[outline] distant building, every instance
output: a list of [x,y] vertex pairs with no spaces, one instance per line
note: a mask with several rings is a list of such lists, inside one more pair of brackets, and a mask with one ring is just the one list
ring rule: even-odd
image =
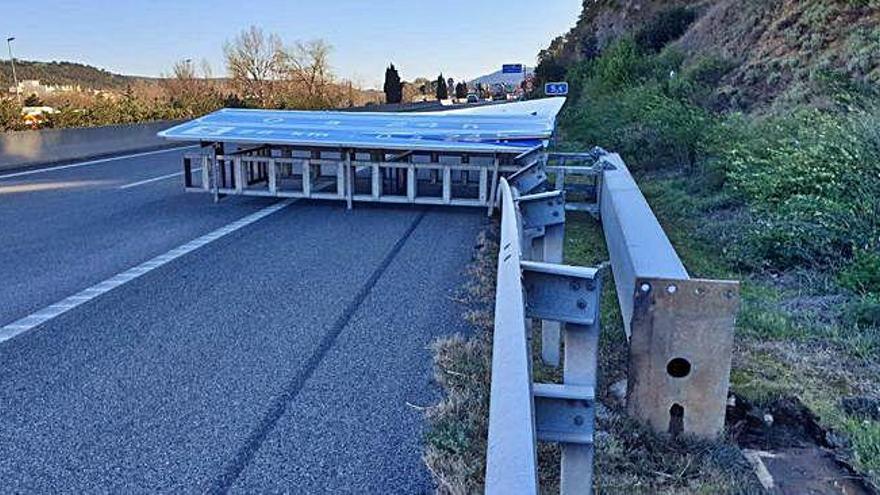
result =
[[9,87],[9,93],[15,94],[28,95],[35,94],[40,97],[55,93],[74,92],[80,92],[82,88],[78,85],[43,85],[40,80],[24,80],[19,82],[17,87],[15,86]]

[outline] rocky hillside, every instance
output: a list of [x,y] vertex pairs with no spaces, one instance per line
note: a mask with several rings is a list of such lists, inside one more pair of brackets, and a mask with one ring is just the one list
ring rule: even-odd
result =
[[817,87],[831,82],[871,86],[880,81],[880,1],[876,0],[585,0],[582,15],[570,32],[556,39],[540,56],[542,63],[538,71],[559,71],[579,61],[594,57],[612,42],[624,36],[653,38],[674,37],[668,48],[679,50],[691,64],[708,59],[721,60],[730,66],[719,88],[720,100],[728,108],[750,110],[776,103],[806,103],[817,98]]

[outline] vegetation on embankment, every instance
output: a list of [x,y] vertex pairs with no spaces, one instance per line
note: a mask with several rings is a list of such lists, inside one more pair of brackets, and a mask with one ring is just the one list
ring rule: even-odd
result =
[[[692,274],[704,277],[732,277],[744,280],[743,307],[738,321],[732,392],[760,407],[786,396],[797,398],[814,412],[851,464],[876,485],[880,482],[880,420],[876,410],[880,396],[880,163],[880,100],[874,90],[845,72],[828,66],[816,66],[809,75],[811,98],[796,100],[782,98],[751,113],[732,112],[718,101],[729,91],[727,75],[738,69],[738,61],[709,55],[686,54],[673,38],[663,47],[644,44],[644,31],[665,31],[665,27],[648,24],[641,31],[611,42],[599,56],[573,64],[566,74],[576,91],[559,122],[569,147],[596,145],[621,153],[636,175],[648,199]],[[669,14],[656,19],[669,22]]]
[[[735,2],[728,0],[634,2],[603,0],[587,2],[577,27],[542,54],[539,76],[570,81],[573,92],[559,120],[562,147],[583,150],[596,145],[620,153],[634,172],[645,195],[692,276],[743,280],[731,384],[738,403],[754,404],[758,427],[780,402],[805,404],[822,430],[816,442],[831,449],[876,487],[880,484],[880,98],[875,87],[880,71],[876,48],[880,35],[880,13],[876,0]],[[646,432],[624,418],[611,386],[626,374],[625,344],[615,300],[607,294],[603,306],[596,470],[597,488],[604,493],[740,493],[755,490],[754,479],[741,470],[741,457],[730,449],[746,435],[744,422],[729,417],[728,433],[721,443],[695,445]],[[491,313],[484,307],[477,336],[438,344],[438,373],[451,401],[432,411],[433,430],[427,437],[429,460],[442,490],[463,493],[478,490],[483,472]],[[588,218],[574,217],[567,224],[566,262],[593,265],[605,256],[600,228]],[[542,479],[553,489],[553,450],[542,451]]]

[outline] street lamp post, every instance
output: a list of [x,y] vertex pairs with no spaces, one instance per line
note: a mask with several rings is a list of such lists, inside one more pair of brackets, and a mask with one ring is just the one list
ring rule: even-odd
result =
[[7,41],[8,50],[11,63],[12,71],[17,99],[20,106],[22,104],[21,95],[16,73],[15,64],[15,59],[13,55],[12,49],[11,42],[15,40],[15,37],[8,37],[6,41]]

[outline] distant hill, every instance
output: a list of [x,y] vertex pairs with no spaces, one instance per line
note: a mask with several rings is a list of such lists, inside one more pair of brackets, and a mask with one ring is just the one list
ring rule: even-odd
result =
[[[20,61],[16,59],[15,68],[19,81],[36,79],[47,85],[78,85],[86,89],[120,89],[136,81],[149,80],[146,78],[120,75],[88,65],[69,62],[54,62]],[[7,88],[13,86],[13,80],[11,64],[7,59],[0,63],[0,88]]]
[[[481,76],[470,81],[469,84],[474,85],[479,83],[485,85],[503,84],[508,85],[519,85],[523,79],[523,74],[505,74],[500,70],[490,74]],[[532,75],[534,72],[534,67],[526,67],[525,69],[527,77]]]

